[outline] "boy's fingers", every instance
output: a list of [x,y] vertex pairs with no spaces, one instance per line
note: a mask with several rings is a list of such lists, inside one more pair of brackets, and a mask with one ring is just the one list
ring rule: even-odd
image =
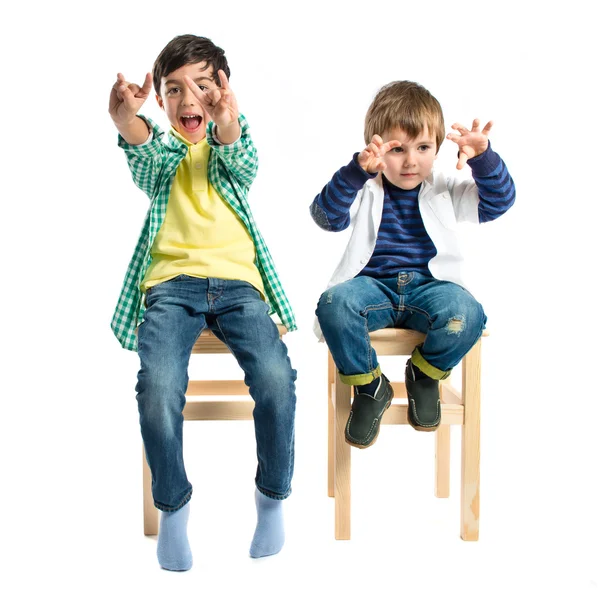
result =
[[121,94],[123,101],[127,108],[132,108],[134,103],[135,98],[134,94],[130,88],[129,87],[125,87],[124,89],[119,90]]
[[401,147],[401,142],[397,140],[392,140],[383,145],[382,150],[385,153],[394,148]]
[[469,130],[463,125],[459,123],[455,123],[450,127],[460,132],[463,136],[469,133]]
[[459,160],[457,165],[457,169],[460,170],[464,167],[468,158],[467,154],[463,153],[465,152],[460,152],[459,155]]
[[220,69],[218,72],[219,79],[221,84],[221,87],[227,90],[231,89],[230,88],[229,83],[227,76],[224,71]]
[[447,138],[448,139],[456,143],[458,143],[458,141],[460,138],[461,137],[456,134],[453,134],[451,133],[446,136]]
[[365,169],[372,157],[372,153],[367,148],[360,152],[357,158],[358,161],[362,168]]
[[479,132],[480,120],[477,118],[476,117],[473,121],[472,127],[472,131],[475,132]]
[[379,154],[379,149],[377,145],[372,142],[372,143],[369,144],[368,149],[374,156],[378,156]]
[[493,121],[489,121],[485,126],[482,131],[483,134],[487,136],[489,133],[493,125]]
[[213,105],[208,97],[204,92],[200,91],[197,95],[195,92],[195,96],[202,107],[210,114],[213,107]]
[[123,87],[127,87],[129,85],[127,81],[125,79],[122,73],[118,73],[117,76],[117,80],[113,86],[113,89],[118,90],[119,90]]
[[381,137],[377,134],[375,134],[372,138],[371,142],[376,144],[380,146],[381,145],[383,144],[383,141]]
[[212,89],[214,90],[209,90],[206,94],[207,98],[209,99],[212,106],[214,106],[221,100],[222,96],[222,90],[218,89]]
[[234,94],[232,92],[231,97],[231,105],[237,113],[238,109],[237,100]]
[[201,90],[197,85],[188,75],[184,76],[184,80],[186,84],[192,92],[196,98],[204,108],[210,108],[211,103],[205,92]]
[[144,83],[142,87],[142,91],[146,96],[149,95],[152,88],[152,77],[151,73],[147,73],[145,77]]
[[189,76],[185,75],[184,76],[184,81],[188,87],[197,98],[200,99],[199,93],[203,95],[205,93],[201,91],[197,85]]

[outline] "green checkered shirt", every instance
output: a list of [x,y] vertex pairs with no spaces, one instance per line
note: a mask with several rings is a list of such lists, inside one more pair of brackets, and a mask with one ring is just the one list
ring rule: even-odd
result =
[[[143,319],[145,308],[140,285],[152,260],[150,251],[156,236],[164,220],[172,183],[177,169],[187,152],[187,147],[170,132],[163,141],[164,133],[151,119],[144,118],[152,128],[153,138],[148,144],[140,146],[129,145],[119,134],[119,146],[124,149],[132,176],[136,185],[149,196],[151,203],[132,258],[128,266],[123,285],[111,324],[112,330],[124,348],[135,351],[137,347],[136,329]],[[270,253],[256,225],[247,201],[247,193],[255,177],[258,166],[257,153],[249,134],[249,126],[245,118],[240,114],[241,138],[231,145],[219,145],[214,138],[214,122],[209,123],[207,130],[207,141],[211,149],[208,166],[208,181],[231,207],[246,227],[254,243],[256,251],[256,264],[261,276],[271,313],[276,312],[289,332],[296,329],[294,314],[278,278]]]

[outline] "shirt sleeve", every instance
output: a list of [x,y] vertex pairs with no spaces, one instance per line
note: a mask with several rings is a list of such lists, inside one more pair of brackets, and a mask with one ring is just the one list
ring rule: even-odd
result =
[[376,177],[377,173],[368,173],[358,164],[358,153],[356,153],[348,165],[344,166],[335,173],[331,180],[315,198],[310,207],[310,212],[313,219],[318,226],[327,231],[342,231],[350,225],[350,209],[358,193],[364,186],[368,180]]
[[151,119],[140,116],[147,124],[149,128],[149,139],[144,143],[137,145],[128,144],[123,137],[119,134],[118,139],[118,146],[124,150],[130,171],[135,184],[152,199],[155,194],[155,190],[165,158],[165,152],[162,140],[164,133]]
[[241,130],[241,134],[239,139],[231,144],[224,145],[219,142],[215,135],[216,129],[216,125],[212,120],[207,127],[207,141],[212,150],[218,155],[220,159],[225,165],[229,173],[244,187],[248,189],[254,180],[258,169],[258,154],[250,135],[250,128],[247,121],[243,115],[239,115],[239,121]]
[[478,212],[480,223],[491,221],[505,213],[514,203],[516,193],[514,183],[505,164],[497,153],[493,151],[489,143],[486,151],[479,155],[467,161],[472,170],[472,175],[477,187],[479,197]]

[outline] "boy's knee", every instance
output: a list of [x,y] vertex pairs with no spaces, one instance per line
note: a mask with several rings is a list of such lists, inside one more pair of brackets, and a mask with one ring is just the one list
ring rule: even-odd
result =
[[187,383],[187,377],[185,373],[178,373],[171,369],[142,369],[138,375],[138,382],[136,388],[138,404],[146,413],[151,414],[159,415],[169,408],[173,398],[180,397],[185,394]]
[[450,318],[447,322],[445,328],[447,333],[452,334],[460,334],[464,330],[466,322],[464,315],[457,315]]
[[291,367],[288,359],[284,360],[268,360],[263,363],[260,368],[253,373],[252,377],[254,385],[259,385],[267,389],[279,390],[283,391],[287,389],[295,387],[296,374],[296,370]]
[[461,335],[463,332],[475,330],[480,331],[485,324],[486,318],[483,308],[479,302],[468,293],[459,298],[452,299],[438,317],[441,325],[449,335]]
[[249,386],[255,400],[259,399],[263,408],[270,407],[274,410],[287,410],[295,401],[295,383],[297,375],[296,370],[292,368],[288,360],[284,361],[266,361],[250,377]]
[[320,297],[318,301],[317,308],[317,314],[320,307],[333,304],[334,294],[334,288],[330,288],[323,293]]
[[316,314],[321,327],[329,325],[333,327],[344,326],[347,322],[348,315],[358,312],[359,308],[356,303],[352,295],[344,292],[339,286],[334,286],[322,294],[317,305]]

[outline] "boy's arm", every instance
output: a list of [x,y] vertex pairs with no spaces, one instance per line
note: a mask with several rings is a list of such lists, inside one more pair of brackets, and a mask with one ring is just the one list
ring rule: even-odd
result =
[[225,164],[228,170],[237,181],[245,188],[249,188],[256,177],[258,166],[258,159],[257,152],[249,133],[249,126],[244,116],[240,115],[235,96],[229,85],[228,78],[223,70],[218,70],[218,79],[222,87],[202,91],[191,78],[185,76],[184,80],[205,111],[212,118],[207,128],[207,142]]
[[[479,128],[479,120],[475,118],[471,131],[458,123],[451,126],[461,134],[450,134],[446,137],[459,145],[459,161],[456,168],[461,169],[466,162],[471,167],[474,182],[462,182],[455,185],[450,184],[455,212],[459,221],[463,220],[476,221],[480,223],[494,220],[503,214],[513,205],[515,198],[515,186],[505,164],[497,153],[492,150],[488,139],[488,135],[493,123],[489,121],[481,132]],[[472,200],[474,196],[478,199],[477,204],[477,215],[473,215]]]
[[151,92],[152,78],[150,73],[146,74],[143,86],[127,82],[123,74],[119,73],[116,82],[112,88],[109,103],[109,113],[119,133],[118,146],[124,149],[130,170],[135,184],[151,198],[153,198],[156,184],[161,169],[164,156],[164,150],[161,139],[163,132],[148,119],[138,116],[139,111]]
[[400,145],[397,139],[384,144],[380,136],[375,135],[367,147],[361,153],[356,153],[350,163],[336,172],[331,180],[316,197],[310,207],[310,212],[313,219],[318,226],[327,231],[342,231],[350,225],[350,209],[358,193],[369,179],[376,177],[379,172],[385,170],[385,163],[382,157],[391,149]]
[[218,155],[234,178],[245,188],[249,188],[255,179],[258,168],[258,154],[250,135],[250,129],[248,123],[243,115],[239,115],[238,120],[240,132],[237,140],[232,143],[226,144],[221,137],[223,131],[212,121],[208,124],[206,137],[212,151]]
[[359,153],[356,153],[350,163],[337,171],[331,180],[315,198],[310,207],[310,214],[317,225],[324,230],[337,232],[346,229],[350,223],[350,209],[358,193],[369,179],[376,177],[377,173],[368,173],[359,165],[358,160]]
[[135,120],[131,123],[123,126],[116,125],[120,135],[129,145],[137,145],[145,143],[149,136],[149,129],[143,118],[136,116]]
[[145,132],[144,142],[140,144],[130,144],[120,133],[118,141],[118,146],[124,150],[130,171],[134,182],[150,199],[154,198],[156,186],[159,180],[165,156],[165,152],[162,137],[165,133],[151,119],[144,117],[138,117],[144,126]]
[[505,213],[514,203],[516,193],[514,183],[505,164],[497,153],[492,150],[489,144],[487,150],[482,154],[467,161],[472,170],[472,174],[477,187],[479,199],[478,210],[479,223],[491,221]]

